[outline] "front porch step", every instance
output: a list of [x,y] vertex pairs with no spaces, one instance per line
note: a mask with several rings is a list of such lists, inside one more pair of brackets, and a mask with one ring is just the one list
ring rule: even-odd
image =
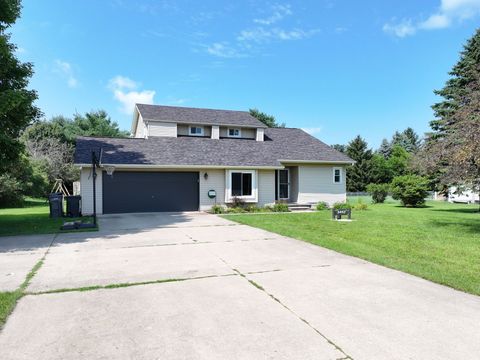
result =
[[290,211],[307,211],[312,210],[312,208],[310,204],[289,204],[287,205]]

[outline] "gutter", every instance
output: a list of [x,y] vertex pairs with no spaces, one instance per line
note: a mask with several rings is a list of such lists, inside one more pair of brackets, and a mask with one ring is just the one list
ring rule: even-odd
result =
[[347,161],[348,160],[336,161],[331,161],[311,160],[293,160],[279,159],[278,161],[282,163],[295,164],[339,164],[352,165],[356,163],[357,162],[353,160]]
[[[102,167],[111,166],[115,167],[117,169],[201,169],[230,169],[247,170],[251,169],[266,170],[279,170],[284,169],[284,166],[244,166],[212,165],[152,165],[148,164],[144,165],[140,164],[112,164],[102,163]],[[73,165],[81,168],[86,167],[91,167],[91,164],[80,164],[78,163]]]

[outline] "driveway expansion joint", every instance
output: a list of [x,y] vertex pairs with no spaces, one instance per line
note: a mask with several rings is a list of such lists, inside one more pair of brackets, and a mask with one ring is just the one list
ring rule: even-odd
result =
[[120,288],[140,286],[160,284],[167,283],[176,282],[180,282],[194,280],[198,280],[212,278],[216,278],[234,276],[239,275],[235,273],[227,273],[229,274],[214,275],[210,275],[194,277],[186,278],[170,278],[158,280],[145,281],[141,282],[122,283],[118,283],[103,285],[93,285],[81,287],[73,288],[64,288],[56,289],[34,292],[25,292],[25,295],[34,296],[62,293],[71,292],[82,292],[100,290],[108,290]]

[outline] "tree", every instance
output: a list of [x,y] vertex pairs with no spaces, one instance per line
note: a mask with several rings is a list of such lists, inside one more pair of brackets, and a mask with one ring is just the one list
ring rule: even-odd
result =
[[20,15],[21,5],[20,0],[2,0],[0,3],[0,171],[2,174],[8,171],[11,166],[21,157],[23,147],[18,138],[22,130],[41,116],[41,111],[33,104],[37,97],[37,93],[33,90],[27,89],[29,79],[33,73],[33,65],[30,63],[22,63],[16,58],[15,54],[16,46],[10,42],[10,35],[5,32],[17,19]]
[[406,175],[394,178],[391,185],[392,197],[397,200],[400,200],[404,206],[410,206],[415,207],[423,205],[428,194],[428,179],[420,176],[414,175]]
[[419,157],[419,163],[430,175],[435,177],[435,181],[439,186],[462,185],[469,186],[475,191],[480,191],[480,51],[480,29],[468,40],[461,53],[459,60],[450,73],[451,77],[446,83],[443,89],[437,90],[436,94],[442,96],[444,100],[432,106],[436,117],[430,124],[432,132],[428,134],[427,141]]
[[88,112],[83,116],[77,113],[74,117],[73,124],[73,133],[68,134],[69,138],[75,137],[80,135],[85,136],[94,136],[117,137],[125,137],[129,136],[129,132],[127,131],[120,130],[118,124],[112,120],[104,110],[94,111]]
[[393,179],[394,175],[393,171],[389,163],[390,158],[388,160],[382,155],[378,153],[374,153],[372,157],[371,162],[371,173],[370,182],[377,184],[388,183]]
[[384,203],[385,200],[388,195],[389,189],[390,189],[390,185],[385,183],[381,184],[372,184],[374,183],[367,185],[367,190],[370,194],[372,197],[372,202],[375,203]]
[[330,146],[334,149],[342,153],[345,153],[346,151],[346,146],[342,144],[333,144],[335,145]]
[[255,108],[249,110],[251,116],[255,117],[256,118],[267,126],[271,128],[279,128],[279,127],[283,128],[285,127],[285,123],[277,123],[275,117],[271,115],[265,114],[267,113],[262,112]]
[[420,139],[419,135],[410,127],[409,127],[402,132],[403,142],[404,143],[400,144],[408,153],[415,153],[419,150],[421,142]]
[[107,113],[102,110],[88,112],[85,115],[75,114],[73,120],[62,116],[58,116],[54,117],[48,121],[40,121],[27,128],[22,137],[31,159],[33,167],[39,170],[48,180],[51,185],[58,178],[65,181],[68,187],[78,178],[79,171],[73,164],[76,136],[95,136],[124,137],[130,134],[126,131],[120,130],[117,123],[111,120]]
[[347,191],[352,192],[356,192],[365,191],[366,187],[370,183],[372,163],[371,162],[373,154],[372,155],[372,150],[368,149],[368,145],[366,141],[359,136],[358,136],[348,144],[346,150],[346,154],[353,160],[357,162],[355,164],[347,168]]
[[391,153],[392,149],[391,143],[385,138],[384,138],[378,150],[377,151],[378,154],[382,155],[385,159],[389,157]]

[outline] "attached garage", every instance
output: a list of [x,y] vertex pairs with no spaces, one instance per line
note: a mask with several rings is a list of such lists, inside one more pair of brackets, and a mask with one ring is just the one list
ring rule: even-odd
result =
[[103,214],[119,213],[185,211],[195,211],[199,210],[199,172],[133,172],[115,171],[112,176],[102,173],[103,185]]

